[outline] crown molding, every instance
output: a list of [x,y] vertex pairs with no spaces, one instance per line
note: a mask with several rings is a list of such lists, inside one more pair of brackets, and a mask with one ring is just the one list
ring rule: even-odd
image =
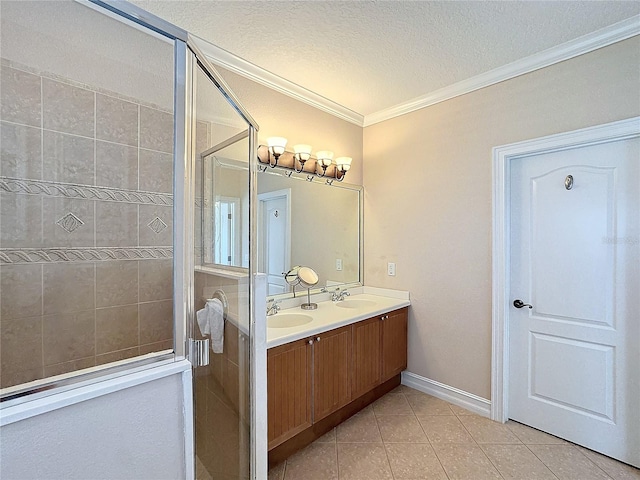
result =
[[198,45],[211,62],[242,76],[351,123],[365,127],[409,113],[474,91],[590,52],[627,39],[640,34],[640,14],[557,46],[465,80],[461,81],[401,104],[364,116],[249,62],[225,50],[202,39],[197,37]]
[[344,120],[363,127],[364,116],[309,90],[253,64],[203,39],[196,37],[198,46],[212,63],[295,99]]
[[640,14],[586,35],[476,76],[453,84],[412,100],[365,116],[363,126],[365,127],[424,108],[485,87],[534,71],[575,57],[632,37],[640,34]]

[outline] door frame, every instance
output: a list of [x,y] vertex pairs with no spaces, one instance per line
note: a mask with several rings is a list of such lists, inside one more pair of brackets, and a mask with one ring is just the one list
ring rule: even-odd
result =
[[[286,236],[284,248],[286,264],[291,268],[291,222],[292,214],[291,210],[292,206],[291,199],[291,187],[285,189],[277,190],[258,194],[258,219],[257,224],[264,227],[263,222],[265,221],[264,212],[265,203],[270,200],[281,197],[285,197],[287,206],[286,225]],[[264,233],[266,229],[262,228],[259,230],[258,243],[259,257],[258,262],[258,266],[261,271],[268,275],[266,271],[266,254]]]
[[510,275],[510,166],[512,161],[535,155],[612,142],[640,136],[640,116],[623,120],[572,131],[500,146],[493,147],[493,193],[492,268],[492,357],[491,380],[491,419],[504,423],[509,419],[508,407],[509,399],[509,327],[508,323],[510,303],[509,295]]

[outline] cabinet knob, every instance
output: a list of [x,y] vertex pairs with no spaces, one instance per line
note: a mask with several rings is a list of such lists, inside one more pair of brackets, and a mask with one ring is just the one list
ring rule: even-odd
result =
[[316,337],[316,341],[318,342],[322,339],[320,337]]
[[309,339],[308,342],[309,345],[312,345],[313,343],[313,339]]
[[387,315],[383,315],[382,317],[381,315],[381,320],[384,320],[389,318],[389,316]]

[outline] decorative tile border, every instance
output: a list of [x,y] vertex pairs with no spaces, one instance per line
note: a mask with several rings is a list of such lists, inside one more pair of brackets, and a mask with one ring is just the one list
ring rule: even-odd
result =
[[21,179],[0,176],[0,191],[4,191],[9,193],[85,199],[128,203],[173,206],[173,196],[169,194],[136,191],[104,187],[52,182],[39,180]]
[[19,264],[96,261],[131,260],[164,259],[173,259],[173,249],[169,247],[97,247],[95,248],[74,248],[16,249],[6,248],[0,249],[0,264]]

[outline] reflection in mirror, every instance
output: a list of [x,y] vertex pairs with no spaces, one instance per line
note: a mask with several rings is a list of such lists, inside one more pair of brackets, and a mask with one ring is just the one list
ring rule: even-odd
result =
[[[362,187],[345,183],[328,185],[318,179],[308,182],[306,173],[300,174],[276,168],[258,174],[258,271],[267,274],[268,296],[293,297],[292,287],[285,281],[284,274],[295,265],[308,265],[317,272],[319,279],[317,288],[361,283],[361,223]],[[233,213],[234,206],[239,204],[242,211],[246,210],[243,206],[248,200],[246,181],[246,162],[238,161],[247,146],[242,139],[203,157],[203,166],[210,190],[204,192],[205,203],[215,206],[204,215],[203,233],[205,242],[204,255],[205,263],[244,268],[248,268],[248,246],[234,239],[247,237],[243,229],[249,227],[245,219]],[[226,245],[217,252],[210,247],[214,245]],[[220,242],[211,242],[216,237]]]

